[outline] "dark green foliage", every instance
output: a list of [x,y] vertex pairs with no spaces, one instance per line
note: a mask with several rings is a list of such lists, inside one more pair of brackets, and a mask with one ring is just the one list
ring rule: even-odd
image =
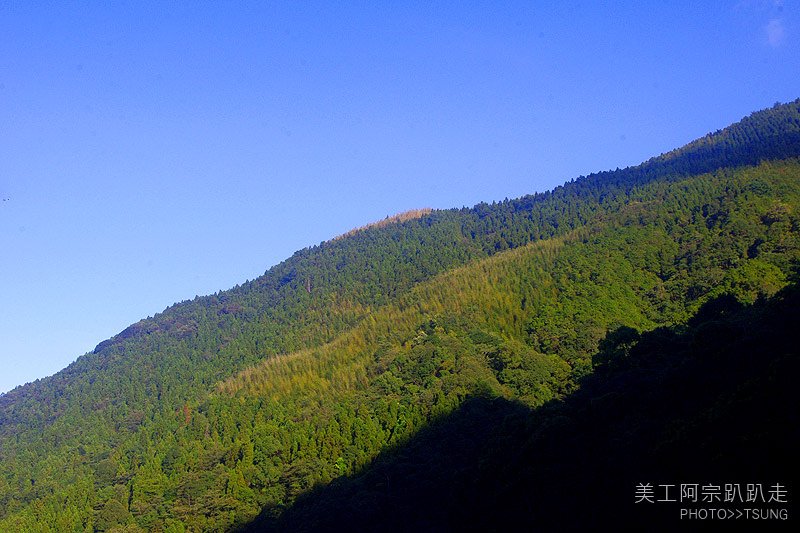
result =
[[596,366],[611,365],[616,365],[620,364],[629,357],[631,348],[637,344],[640,339],[640,334],[636,329],[626,326],[620,326],[620,327],[608,332],[605,337],[599,344],[598,351],[593,357],[593,363]]
[[[782,484],[793,489],[798,478],[797,462],[793,460],[800,442],[799,412],[793,383],[800,367],[800,291],[795,285],[769,300],[748,307],[725,297],[710,302],[694,316],[689,327],[666,328],[640,335],[629,329],[612,331],[601,344],[617,351],[621,343],[628,347],[625,360],[584,379],[577,393],[532,412],[521,404],[496,398],[474,397],[403,445],[385,452],[365,471],[313,491],[277,520],[263,515],[247,531],[412,531],[621,530],[674,531],[688,527],[679,519],[678,504],[635,505],[635,488],[638,483],[745,483]],[[738,342],[727,342],[713,358],[705,349],[710,323],[738,333]],[[778,508],[786,506],[750,503],[750,507]],[[738,509],[742,505],[715,504],[719,507]],[[773,521],[769,526],[789,525]]]
[[[461,409],[502,414],[513,398],[513,414],[570,397],[595,365],[600,375],[628,372],[635,361],[669,359],[671,353],[693,350],[717,365],[748,336],[733,318],[784,288],[800,255],[800,145],[797,141],[800,101],[754,114],[738,124],[636,167],[580,178],[550,192],[467,209],[418,213],[422,216],[370,227],[302,251],[258,278],[233,289],[175,305],[128,328],[57,374],[0,396],[0,530],[231,530],[256,518],[275,520],[300,496],[341,477],[363,471],[387,448],[401,449],[419,431]],[[562,416],[545,420],[545,426],[569,427]],[[674,328],[695,316],[685,334]],[[441,463],[447,471],[459,468],[455,459]],[[445,443],[457,448],[463,436]],[[615,402],[613,394],[598,402]],[[477,396],[489,404],[469,402]]]

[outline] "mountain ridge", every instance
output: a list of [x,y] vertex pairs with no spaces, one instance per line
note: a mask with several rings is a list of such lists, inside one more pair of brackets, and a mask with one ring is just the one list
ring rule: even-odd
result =
[[[679,170],[678,175],[688,171],[700,173],[730,165],[722,163],[720,159],[728,159],[734,162],[733,166],[753,164],[765,159],[792,157],[800,156],[800,98],[792,102],[752,113],[732,125],[704,136],[682,147],[649,159],[641,164],[614,171],[603,171],[579,177],[550,191],[526,195],[507,203],[524,204],[529,201],[548,196],[575,183],[603,181],[620,183],[632,173],[641,173],[651,180],[653,174],[660,175],[666,171],[659,165],[672,165],[676,159],[683,158],[688,160],[676,166]],[[770,135],[765,139],[757,138],[757,142],[767,141],[757,150],[753,149],[752,132],[758,131],[759,120],[766,112],[780,110],[779,119],[769,125]],[[347,236],[354,236],[366,229],[383,227],[379,221],[351,230],[326,242],[300,250],[291,256],[287,261],[309,250],[313,250]],[[400,213],[388,219],[393,221],[404,222],[413,218],[423,218],[441,210],[431,210],[427,208]],[[698,154],[693,150],[704,151],[709,147],[721,149],[711,164],[692,164],[691,160],[705,157],[703,153]],[[100,343],[93,351],[97,353],[107,346],[108,341],[119,336],[126,338],[137,331],[136,326],[150,319],[142,319],[111,338]],[[226,293],[236,291],[245,286],[257,285],[274,267],[254,280],[221,292]],[[167,307],[159,316],[175,307],[191,302],[187,300]],[[727,141],[731,139],[741,142],[732,149]],[[480,203],[470,209],[476,210],[489,204]],[[768,141],[780,138],[783,142],[774,145]],[[209,295],[194,298],[209,299],[216,295]],[[403,217],[407,213],[415,213],[414,217]],[[284,265],[284,261],[275,266]],[[147,328],[141,328],[147,333]]]
[[[127,523],[150,529],[185,525],[197,529],[229,528],[270,506],[280,513],[304,488],[365,466],[386,443],[409,436],[435,414],[446,412],[481,391],[538,405],[571,392],[593,365],[591,357],[609,328],[623,325],[641,330],[686,321],[703,302],[727,291],[748,302],[771,295],[785,285],[798,254],[798,191],[800,100],[756,113],[734,125],[637,167],[580,177],[548,192],[476,207],[436,211],[388,225],[368,227],[343,238],[301,250],[256,279],[226,291],[180,303],[128,327],[56,375],[16,389],[0,397],[0,525],[56,524],[46,510],[60,498],[89,498],[91,508],[74,509],[84,527]],[[305,436],[311,423],[330,429],[330,443]],[[258,446],[284,454],[281,460],[254,457]],[[337,415],[329,394],[339,386],[344,401]],[[315,460],[300,450],[322,446]],[[258,365],[278,369],[267,380]],[[281,443],[262,441],[265,433],[280,436]],[[349,423],[356,438],[340,432]],[[208,499],[206,519],[198,500]],[[226,489],[213,480],[226,479]]]
[[[577,178],[550,191],[523,196],[508,203],[525,205],[542,197],[546,198],[561,189],[576,183],[601,181],[624,184],[631,173],[642,173],[647,181],[666,172],[660,165],[674,165],[676,159],[684,158],[688,161],[676,165],[679,176],[688,171],[704,172],[725,166],[720,160],[733,160],[733,166],[756,163],[761,160],[782,157],[800,156],[800,98],[790,103],[751,113],[739,122],[693,141],[682,147],[652,158],[638,165],[615,171],[604,171]],[[769,135],[764,141],[779,139],[785,142],[774,144],[767,142],[757,150],[753,149],[752,132],[758,131],[759,121],[765,113],[780,110],[776,122],[769,124]],[[260,282],[269,272],[306,251],[321,247],[332,241],[340,240],[341,236],[320,245],[302,249],[254,280],[228,290],[221,293],[235,292],[242,287],[258,286]],[[703,157],[702,152],[699,156],[693,150],[706,151],[710,148],[720,148],[712,164],[693,164],[691,160]],[[141,324],[150,319],[143,319],[112,338],[99,344],[94,351],[107,347],[109,341],[119,336],[126,337],[126,330],[134,334],[136,324]],[[350,230],[342,236],[355,236],[364,229],[379,228],[379,222]],[[442,210],[432,210],[415,218],[424,218]],[[168,307],[162,314],[177,306],[191,302],[187,300]],[[741,143],[731,148],[728,142],[730,138]],[[470,209],[477,211],[488,204],[480,203]],[[213,298],[214,294],[200,298]],[[752,152],[759,155],[753,157]]]

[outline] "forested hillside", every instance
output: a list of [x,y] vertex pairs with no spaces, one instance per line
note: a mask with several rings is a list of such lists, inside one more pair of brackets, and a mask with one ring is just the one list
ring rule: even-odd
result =
[[[358,474],[341,478],[301,496],[297,504],[279,517],[263,515],[246,531],[511,531],[520,530],[569,531],[607,529],[648,531],[715,530],[709,521],[681,521],[678,503],[637,504],[634,489],[639,483],[764,482],[767,489],[776,482],[793,489],[798,478],[797,462],[793,460],[800,438],[793,382],[800,368],[797,347],[800,343],[800,292],[794,283],[773,297],[748,305],[726,296],[708,301],[686,325],[660,328],[640,334],[621,327],[603,340],[594,372],[583,379],[577,392],[535,410],[492,394],[477,394],[415,435],[404,446],[391,448]],[[749,503],[753,508],[789,511],[786,520],[737,520],[742,530],[791,531],[797,506],[791,497],[787,503]],[[713,502],[717,508],[738,509],[736,505]],[[710,508],[708,502],[684,508]]]
[[[231,530],[259,518],[258,524],[275,526],[298,497],[337,478],[365,471],[379,454],[408,445],[428,425],[467,408],[473,398],[507,402],[525,420],[527,410],[592,393],[593,368],[618,368],[620,357],[667,327],[678,337],[692,333],[686,324],[706,302],[728,295],[744,306],[761,306],[790,282],[800,251],[800,101],[758,112],[730,127],[635,167],[582,177],[546,193],[471,208],[427,212],[370,226],[299,252],[259,278],[227,291],[173,306],[124,330],[61,372],[0,396],[0,531]],[[513,469],[497,467],[498,475],[513,477]]]

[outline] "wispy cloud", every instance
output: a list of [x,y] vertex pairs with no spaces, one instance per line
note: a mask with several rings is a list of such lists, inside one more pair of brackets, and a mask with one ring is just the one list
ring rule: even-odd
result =
[[765,27],[766,34],[769,45],[776,48],[782,45],[785,39],[785,31],[783,23],[781,19],[776,18],[769,21],[769,22]]

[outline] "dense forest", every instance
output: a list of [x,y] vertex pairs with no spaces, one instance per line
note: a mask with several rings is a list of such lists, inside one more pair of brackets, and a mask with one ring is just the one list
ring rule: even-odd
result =
[[[630,509],[635,482],[677,476],[763,475],[770,481],[797,479],[781,460],[798,445],[796,401],[790,400],[788,377],[797,366],[797,268],[800,251],[800,100],[752,114],[738,123],[635,167],[580,177],[549,192],[462,209],[418,211],[362,228],[299,252],[260,277],[232,289],[181,303],[130,326],[57,374],[0,395],[0,531],[198,531],[335,529],[345,523],[361,524],[361,529],[505,529],[512,525],[584,525],[613,511],[637,519],[637,509]],[[585,514],[571,515],[544,486],[570,495]],[[741,416],[753,424],[733,424]]]
[[[364,470],[314,489],[279,517],[266,514],[246,529],[285,531],[512,531],[524,527],[547,531],[596,530],[608,526],[645,531],[672,531],[689,527],[679,522],[677,504],[636,504],[634,489],[639,483],[679,483],[689,481],[730,482],[762,480],[771,483],[797,480],[796,448],[800,434],[792,382],[800,369],[796,348],[800,342],[800,292],[794,283],[774,296],[746,305],[727,295],[707,301],[688,323],[641,333],[623,327],[608,333],[595,357],[595,371],[581,380],[579,391],[536,408],[492,394],[476,394],[398,447],[385,451]],[[758,521],[751,530],[791,529],[790,523]],[[787,505],[759,504],[760,509],[787,509],[792,516],[797,507],[790,498]],[[701,522],[702,530],[713,527]]]

